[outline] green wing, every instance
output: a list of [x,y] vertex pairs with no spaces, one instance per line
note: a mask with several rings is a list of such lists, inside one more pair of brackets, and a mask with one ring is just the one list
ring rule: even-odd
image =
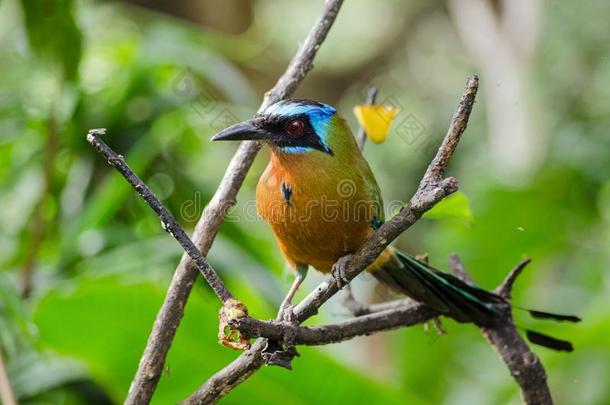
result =
[[370,200],[373,206],[374,215],[370,225],[376,230],[382,225],[385,220],[384,210],[384,206],[381,191],[378,185],[375,177],[367,162],[361,154],[359,159],[357,161],[357,165],[359,166],[360,172],[364,182],[364,191],[368,200]]

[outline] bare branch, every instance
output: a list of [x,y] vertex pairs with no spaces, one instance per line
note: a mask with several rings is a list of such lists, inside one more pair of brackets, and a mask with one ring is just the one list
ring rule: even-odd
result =
[[[478,78],[474,76],[468,79],[466,87],[444,140],[421,181],[417,191],[408,204],[389,221],[382,225],[376,232],[348,261],[346,275],[350,281],[366,268],[394,239],[418,220],[423,214],[446,196],[456,191],[458,187],[456,179],[451,178],[443,179],[442,175],[466,127],[478,86]],[[212,377],[184,402],[190,404],[205,404],[214,402],[252,374],[252,368],[264,365],[261,353],[265,346],[265,339],[259,338],[250,350],[246,351],[230,364]],[[317,313],[319,307],[339,290],[334,277],[329,277],[294,308],[295,321],[302,322]],[[215,390],[219,396],[209,396],[209,390]],[[230,374],[231,384],[224,381]],[[219,391],[216,387],[223,387]]]
[[263,321],[248,317],[237,318],[232,321],[231,325],[242,333],[254,338],[263,337],[290,344],[313,345],[322,345],[340,342],[359,336],[368,335],[376,332],[411,326],[424,322],[438,316],[439,313],[415,301],[406,302],[401,300],[400,304],[391,309],[380,311],[357,317],[341,323],[322,326],[300,327],[286,322],[268,321]]
[[[324,344],[336,342],[377,331],[393,329],[398,327],[409,326],[426,321],[430,317],[435,316],[431,310],[411,300],[399,300],[378,319],[358,318],[341,324],[312,328],[301,328],[291,324],[272,321],[259,321],[252,318],[238,318],[238,322],[245,321],[239,328],[249,332],[251,337],[266,336],[279,341],[284,341],[293,334],[296,340],[295,344]],[[239,357],[217,373],[182,403],[187,404],[208,404],[215,403],[232,389],[248,378],[265,363],[262,353],[266,345],[267,339],[259,338],[248,351],[243,352]],[[371,320],[377,329],[368,331],[365,329],[371,326]],[[257,327],[261,329],[258,334],[254,331]],[[307,332],[300,332],[301,329],[307,329]],[[399,308],[398,303],[402,303]],[[235,324],[236,329],[239,324]],[[285,327],[289,330],[281,329]]]
[[510,301],[512,289],[517,278],[521,273],[526,266],[531,262],[531,258],[526,258],[519,263],[507,276],[501,284],[496,290],[497,294]]
[[354,316],[360,316],[397,308],[414,303],[415,301],[409,297],[390,301],[372,304],[365,304],[355,299],[351,289],[351,284],[347,284],[344,289],[344,295],[342,301],[343,306]]
[[331,28],[334,23],[344,0],[326,0],[325,4],[319,16],[308,35],[291,61],[285,72],[280,78],[274,87],[269,91],[265,95],[264,101],[259,110],[261,112],[274,103],[291,95],[306,75],[313,67],[313,60]]
[[476,75],[470,77],[467,82],[465,91],[451,120],[449,128],[439,149],[431,164],[429,166],[421,182],[433,185],[442,178],[445,170],[466,128],[475,100],[479,84],[479,80]]
[[[360,150],[363,150],[366,142],[367,136],[364,128],[360,127],[356,136],[357,144]],[[377,94],[378,92],[376,86],[371,86],[367,95],[366,102],[367,105],[374,105],[376,101]]]
[[[495,327],[491,328],[480,327],[481,333],[500,356],[506,365],[511,375],[520,387],[523,401],[527,405],[552,405],[552,399],[545,370],[539,359],[529,348],[523,339],[518,333],[513,322],[510,305],[503,309],[503,314]],[[504,293],[504,297],[508,300],[515,280],[530,260],[526,259],[516,266],[496,290],[499,293]],[[461,261],[457,255],[453,254],[450,258],[450,263],[454,272],[465,277],[461,277],[464,281],[473,284],[472,280],[465,270]]]
[[505,363],[511,375],[520,387],[522,398],[525,405],[552,405],[553,403],[550,391],[547,382],[547,376],[544,368],[538,356],[531,351],[521,336],[517,332],[509,314],[508,319],[499,322],[497,327],[491,328],[481,328],[481,332]]
[[361,316],[383,311],[399,308],[416,302],[410,298],[406,298],[373,304],[365,304],[356,300],[349,289],[348,290],[349,285],[345,287],[347,294],[343,297],[342,303],[347,310],[354,316]]
[[[138,368],[125,402],[129,404],[149,403],[163,370],[166,356],[184,312],[184,308],[197,276],[197,270],[189,255],[184,254],[176,269],[165,298],[154,324]],[[237,193],[261,145],[255,142],[243,142],[232,159],[216,192],[204,211],[195,228],[192,239],[203,255],[207,255],[226,213],[235,203]],[[293,92],[313,65],[313,59],[333,24],[344,0],[327,0],[320,15],[304,42],[275,86],[265,96],[259,112]]]
[[469,284],[474,284],[474,282],[470,275],[466,271],[465,267],[458,254],[452,253],[449,257],[449,266],[455,276],[459,278],[463,281]]
[[267,340],[261,338],[256,341],[249,350],[242,353],[238,358],[216,373],[210,378],[196,391],[181,404],[214,404],[221,398],[230,392],[235,387],[248,378],[262,366],[265,362],[262,356],[263,349],[265,348]]
[[153,211],[160,217],[163,229],[176,239],[185,251],[195,263],[199,270],[218,297],[223,303],[233,297],[216,273],[199,251],[173,216],[162,204],[150,189],[131,169],[126,163],[123,156],[117,154],[106,144],[99,137],[105,134],[105,129],[93,129],[88,132],[87,138],[88,142],[106,159],[108,163],[116,169],[148,204]]
[[2,350],[0,350],[0,403],[7,405],[18,405],[12,388],[10,382],[8,374],[4,360]]

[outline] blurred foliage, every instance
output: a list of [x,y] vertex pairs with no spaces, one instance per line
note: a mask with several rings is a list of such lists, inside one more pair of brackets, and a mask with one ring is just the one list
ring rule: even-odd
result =
[[458,191],[442,200],[423,215],[423,218],[440,219],[455,218],[464,220],[468,224],[472,224],[473,220],[474,220],[472,211],[467,197],[462,191]]
[[21,0],[26,29],[31,48],[36,51],[39,55],[51,59],[45,63],[48,67],[58,63],[62,77],[69,81],[76,78],[79,63],[81,55],[81,36],[72,12],[73,2],[68,0],[53,1]]
[[[319,10],[319,2],[252,1],[252,25],[240,35],[228,34],[120,2],[7,0],[0,2],[0,209],[0,344],[14,389],[21,403],[119,403],[124,398],[154,318],[181,252],[177,244],[161,231],[159,222],[126,184],[84,141],[88,128],[107,127],[107,141],[153,189],[186,228],[191,230],[218,183],[236,145],[209,145],[208,138],[215,131],[254,112],[261,94],[274,83]],[[525,64],[529,105],[537,122],[531,139],[544,143],[544,153],[526,177],[510,182],[495,174],[489,150],[486,103],[501,86],[481,74],[481,92],[467,131],[450,171],[459,179],[463,192],[445,201],[398,241],[399,246],[412,253],[429,252],[432,264],[443,269],[449,252],[459,252],[476,281],[492,289],[524,255],[535,259],[516,286],[515,301],[520,305],[580,314],[586,321],[576,326],[537,323],[535,327],[573,340],[577,351],[569,355],[536,349],[545,364],[557,404],[610,404],[610,317],[607,308],[610,285],[610,166],[609,159],[610,33],[607,29],[610,2],[596,0],[583,4],[561,0],[543,6],[536,50]],[[409,197],[446,127],[466,76],[481,69],[468,58],[443,1],[347,1],[309,76],[296,94],[335,104],[355,128],[352,106],[363,102],[370,83],[380,88],[379,100],[402,107],[386,144],[367,146],[366,154],[379,180],[389,212]],[[473,327],[445,321],[449,334],[441,337],[416,327],[322,348],[303,348],[292,372],[266,367],[224,399],[223,403],[367,403],[460,404],[519,403],[518,390],[502,364]],[[210,254],[211,262],[256,317],[271,317],[290,281],[270,230],[255,215],[252,192],[268,155],[262,152]],[[190,300],[153,402],[175,404],[236,355],[216,345],[217,302],[200,279]],[[379,300],[372,278],[364,274],[354,285],[360,298]],[[346,312],[334,299],[312,323],[339,321]],[[21,298],[26,273],[33,275],[31,296]],[[300,296],[320,279],[312,273]],[[520,325],[534,323],[517,312]],[[354,23],[376,20],[384,24]]]

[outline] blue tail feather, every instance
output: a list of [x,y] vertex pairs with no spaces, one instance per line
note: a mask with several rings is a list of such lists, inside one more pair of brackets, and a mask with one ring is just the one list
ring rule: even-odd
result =
[[[471,322],[483,327],[493,327],[503,314],[502,306],[512,306],[507,300],[497,294],[469,284],[450,274],[442,272],[406,254],[395,251],[396,256],[402,265],[401,269],[391,263],[372,273],[381,281],[399,289],[415,300],[419,301],[460,322]],[[554,338],[538,332],[526,330],[526,335],[530,342],[556,350],[563,351],[572,351],[572,346],[570,342]],[[579,322],[580,318],[570,315],[565,315],[526,309],[533,317],[562,321]]]

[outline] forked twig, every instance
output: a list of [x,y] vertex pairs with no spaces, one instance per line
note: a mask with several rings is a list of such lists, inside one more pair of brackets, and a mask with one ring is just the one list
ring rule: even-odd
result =
[[[522,399],[526,405],[552,405],[553,401],[547,381],[545,369],[537,356],[531,351],[526,343],[517,331],[513,321],[511,310],[508,305],[503,312],[502,317],[495,327],[491,328],[479,327],[481,333],[502,359],[512,376],[520,387]],[[496,292],[508,300],[515,281],[525,267],[530,263],[530,259],[525,259],[516,266],[496,289]],[[463,264],[457,254],[452,254],[449,262],[455,274],[469,284],[474,284],[472,280],[466,271]]]

